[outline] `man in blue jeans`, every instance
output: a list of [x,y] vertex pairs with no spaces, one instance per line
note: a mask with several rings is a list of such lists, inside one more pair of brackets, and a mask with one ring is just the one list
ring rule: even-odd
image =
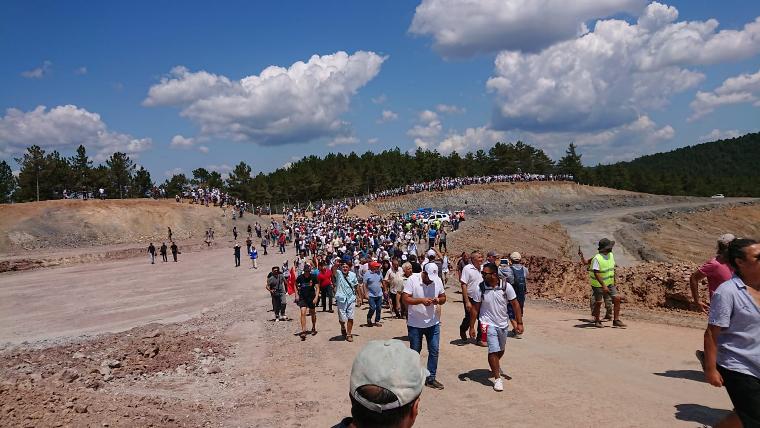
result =
[[[375,261],[369,262],[369,271],[363,276],[363,280],[365,288],[365,293],[368,297],[370,307],[367,316],[367,327],[379,326],[377,327],[383,326],[380,322],[383,296],[383,278],[380,270],[381,264]],[[374,314],[374,324],[372,320]]]
[[411,349],[420,352],[422,348],[422,339],[424,335],[427,343],[428,355],[427,368],[430,373],[424,385],[437,389],[445,388],[436,378],[439,351],[440,329],[440,320],[436,306],[445,304],[446,297],[442,282],[433,264],[427,264],[420,274],[414,274],[406,281],[402,298],[408,309],[407,326]]

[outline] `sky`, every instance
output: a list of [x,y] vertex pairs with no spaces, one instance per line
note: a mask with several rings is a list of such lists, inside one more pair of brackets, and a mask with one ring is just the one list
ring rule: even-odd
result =
[[743,0],[650,2],[642,0],[436,0],[367,2],[345,1],[211,2],[192,1],[68,2],[23,0],[0,2],[0,158],[18,170],[15,160],[32,144],[70,156],[81,143],[97,162],[120,150],[150,171],[155,182],[201,167],[226,173],[242,160],[265,174],[308,155],[423,148],[444,153],[486,150],[497,142],[523,141],[542,149],[556,161],[573,141],[587,165],[611,162],[758,131],[760,115],[760,2]]

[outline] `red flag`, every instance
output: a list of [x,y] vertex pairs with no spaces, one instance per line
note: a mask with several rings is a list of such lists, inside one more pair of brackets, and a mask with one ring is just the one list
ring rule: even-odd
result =
[[287,295],[291,295],[295,294],[296,272],[294,267],[291,267],[289,276],[287,284]]

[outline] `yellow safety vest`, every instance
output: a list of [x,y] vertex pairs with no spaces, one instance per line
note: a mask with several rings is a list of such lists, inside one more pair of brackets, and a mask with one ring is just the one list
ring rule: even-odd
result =
[[[615,262],[613,253],[609,253],[609,258],[605,259],[600,253],[593,257],[598,261],[599,267],[599,274],[603,281],[604,285],[609,286],[614,285],[615,269]],[[602,284],[597,280],[593,270],[593,259],[588,268],[590,281],[592,287],[602,287]]]

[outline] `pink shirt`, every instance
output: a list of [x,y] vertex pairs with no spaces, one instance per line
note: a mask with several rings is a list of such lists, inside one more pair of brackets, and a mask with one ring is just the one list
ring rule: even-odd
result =
[[702,265],[698,270],[702,273],[707,276],[709,294],[711,299],[716,289],[724,282],[728,281],[733,275],[733,269],[727,264],[721,263],[714,257]]

